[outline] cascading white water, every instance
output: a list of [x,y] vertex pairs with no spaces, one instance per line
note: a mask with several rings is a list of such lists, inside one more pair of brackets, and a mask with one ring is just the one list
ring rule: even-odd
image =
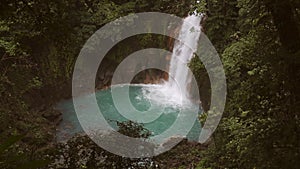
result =
[[189,91],[188,87],[191,81],[191,74],[189,74],[188,64],[193,56],[194,53],[196,52],[201,31],[201,26],[200,24],[201,20],[201,16],[196,16],[198,14],[194,13],[185,18],[182,24],[178,37],[178,41],[175,42],[171,58],[169,69],[169,79],[164,84],[149,88],[147,94],[146,94],[149,99],[157,101],[161,103],[179,104],[180,106],[184,102],[189,101]]
[[[176,42],[173,49],[173,52],[169,69],[170,74],[169,74],[171,78],[168,80],[167,84],[171,89],[175,89],[177,84],[181,89],[181,93],[186,95],[182,97],[188,97],[189,92],[187,88],[189,83],[191,82],[191,75],[189,75],[187,64],[188,64],[193,56],[193,53],[196,52],[198,44],[199,36],[200,38],[201,27],[200,25],[201,17],[194,15],[189,15],[184,21],[182,25],[178,39],[183,42]],[[175,90],[171,93],[176,93]]]

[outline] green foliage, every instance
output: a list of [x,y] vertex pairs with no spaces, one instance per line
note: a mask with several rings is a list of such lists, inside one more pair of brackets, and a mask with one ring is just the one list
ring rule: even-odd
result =
[[[91,169],[102,168],[100,169],[113,168],[119,169],[128,168],[145,169],[166,168],[191,168],[195,166],[201,160],[200,151],[204,148],[202,145],[195,143],[191,143],[186,140],[184,140],[177,145],[169,151],[152,158],[144,158],[134,159],[122,157],[111,153],[103,149],[92,141],[90,138],[84,135],[85,136],[76,136],[64,143],[58,145],[54,152],[49,153],[51,158],[54,162],[47,167],[51,169],[70,168],[70,169],[77,168],[87,168]],[[148,139],[150,135],[149,131],[144,128],[143,125],[130,121],[126,121],[122,122],[117,122],[119,128],[118,132],[131,137],[142,138]],[[106,139],[108,138],[104,136]]]
[[[80,136],[74,138],[70,140],[65,144],[58,145],[57,150],[52,156],[56,162],[49,165],[49,168],[53,168],[57,169],[62,168],[71,168],[69,169],[78,168],[104,168],[114,168],[118,169],[125,168],[136,168],[140,169],[149,168],[157,168],[157,167],[153,160],[150,158],[132,159],[119,156],[111,153],[103,149],[93,142],[89,137],[85,136]],[[147,139],[150,135],[144,133],[150,133],[143,126],[137,123],[130,121],[126,121],[124,122],[117,122],[119,129],[118,131],[123,134],[128,136]]]
[[[277,18],[272,15],[275,13],[269,11],[269,7],[264,1],[248,0],[240,0],[227,2],[215,0],[217,1],[207,1],[207,11],[208,18],[205,25],[205,30],[221,54],[227,78],[228,96],[224,115],[218,128],[214,135],[213,143],[208,150],[204,152],[202,161],[198,166],[202,168],[298,168],[300,151],[298,140],[300,127],[299,122],[299,107],[294,99],[299,97],[293,94],[297,91],[295,84],[299,84],[299,70],[295,69],[299,64],[299,54],[296,52],[292,53],[287,49],[288,45],[284,45],[285,41],[281,38],[280,33],[284,28],[280,27],[275,23]],[[198,78],[205,75],[201,63],[195,61],[190,65],[195,73],[196,72]],[[293,16],[297,21],[300,16]],[[275,6],[281,3],[272,2]],[[295,22],[299,26],[300,22]],[[293,1],[292,5],[296,5]]]
[[25,153],[29,153],[30,152],[25,152],[19,148],[18,147],[17,142],[18,142],[25,137],[21,135],[19,136],[12,136],[5,141],[0,144],[0,167],[3,169],[35,169],[43,167],[45,167],[50,162],[47,160],[34,160],[27,157],[31,157]]
[[203,2],[199,4],[201,5],[200,10],[206,13],[206,16],[203,24],[205,31],[206,34],[219,52],[220,52],[225,49],[225,47],[233,41],[234,41],[235,37],[232,36],[237,30],[236,26],[239,8],[237,8],[237,1],[233,0],[234,1],[224,1],[214,0],[212,1],[208,0],[204,5]]
[[130,137],[137,138],[149,138],[151,136],[151,132],[143,127],[143,126],[137,123],[130,121],[127,121],[123,122],[117,122],[118,128],[119,128],[118,132],[124,135],[126,135]]

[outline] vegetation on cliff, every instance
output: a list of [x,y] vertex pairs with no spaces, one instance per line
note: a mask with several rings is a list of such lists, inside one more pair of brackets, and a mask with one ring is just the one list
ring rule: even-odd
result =
[[[127,0],[95,0],[55,0],[50,2],[39,0],[1,0],[0,5],[0,135],[0,168],[15,168],[26,167],[28,161],[32,161],[37,167],[45,161],[35,161],[46,157],[41,155],[57,150],[54,140],[55,126],[59,121],[60,114],[52,109],[53,104],[62,99],[69,97],[71,92],[71,79],[74,63],[81,47],[92,34],[106,23],[130,13],[155,11],[174,14],[182,17],[195,9],[205,14],[205,19],[202,24],[204,32],[208,36],[219,53],[224,66],[227,78],[228,94],[226,106],[223,118],[207,150],[203,151],[203,147],[187,143],[183,143],[169,153],[164,154],[153,160],[163,168],[173,167],[177,168],[181,167],[188,168],[194,167],[203,168],[291,168],[297,168],[300,164],[300,109],[299,105],[300,63],[300,2],[296,0],[201,0],[196,5],[196,1],[186,0],[160,0],[156,1],[138,0],[131,1]],[[159,47],[168,49],[168,38],[164,37],[143,35],[134,37],[118,45],[107,57],[107,64],[116,65],[125,57],[134,51],[149,47]],[[204,66],[195,58],[190,65],[199,83],[199,89],[204,109],[208,111],[210,95],[210,85]],[[99,75],[97,89],[110,84],[108,79],[104,77],[103,72]],[[89,144],[88,140],[80,137],[76,144]],[[133,49],[128,44],[129,40],[135,44]],[[89,162],[89,168],[94,168],[93,164]],[[111,155],[113,161],[118,157]],[[113,70],[113,65],[109,70]]]

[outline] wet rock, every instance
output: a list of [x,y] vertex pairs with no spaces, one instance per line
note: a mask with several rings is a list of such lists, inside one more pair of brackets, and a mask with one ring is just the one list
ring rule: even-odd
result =
[[58,124],[62,119],[61,115],[63,114],[60,112],[60,111],[52,109],[52,110],[45,111],[42,115],[42,116],[51,122],[56,123],[54,124]]

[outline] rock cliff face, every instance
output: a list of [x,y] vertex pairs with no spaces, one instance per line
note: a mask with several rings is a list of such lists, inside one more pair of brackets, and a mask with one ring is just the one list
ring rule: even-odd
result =
[[96,80],[96,89],[99,89],[97,90],[108,88],[111,84],[111,80],[113,76],[114,71],[117,67],[119,63],[110,59],[104,58],[101,63],[101,64],[98,69]]
[[[96,89],[98,89],[98,90],[107,88],[111,85],[111,81],[116,68],[119,64],[118,62],[105,58],[102,62],[98,70],[96,80]],[[131,83],[137,84],[141,83],[148,84],[156,84],[161,82],[161,79],[163,79],[167,80],[168,78],[168,74],[160,70],[156,69],[148,69],[139,73],[132,79]],[[132,68],[133,70],[131,71],[134,71],[134,67]]]

